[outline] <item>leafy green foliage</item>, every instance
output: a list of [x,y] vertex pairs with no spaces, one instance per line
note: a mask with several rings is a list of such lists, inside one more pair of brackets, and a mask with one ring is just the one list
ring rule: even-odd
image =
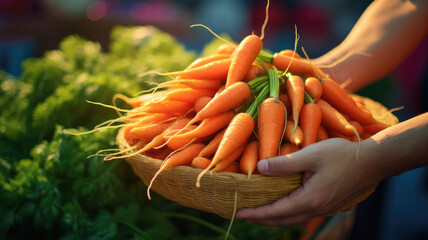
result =
[[[144,75],[147,71],[154,70],[160,72],[180,70],[194,60],[196,54],[188,51],[170,35],[152,27],[130,27],[116,26],[111,33],[111,44],[109,52],[104,52],[99,43],[89,41],[79,36],[70,36],[64,39],[57,50],[48,51],[43,57],[26,60],[23,64],[23,75],[18,79],[0,71],[0,239],[172,239],[221,239],[225,235],[217,229],[227,229],[229,222],[215,215],[183,207],[154,193],[150,202],[147,198],[145,185],[133,172],[129,164],[123,160],[103,162],[101,157],[88,157],[100,150],[117,147],[115,143],[116,130],[112,129],[79,135],[69,133],[86,131],[107,120],[117,117],[114,110],[88,103],[88,101],[110,104],[114,95],[118,93],[130,96],[153,86],[150,82],[167,81],[167,77],[154,74]],[[269,228],[251,225],[244,222],[236,221],[231,234],[239,239],[281,238],[291,231],[287,228]],[[220,42],[210,44],[211,51]]]

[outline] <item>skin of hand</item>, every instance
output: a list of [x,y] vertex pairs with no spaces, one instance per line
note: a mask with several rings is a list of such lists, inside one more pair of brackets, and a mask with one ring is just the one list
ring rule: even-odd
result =
[[301,150],[294,153],[259,161],[258,169],[263,175],[279,176],[302,172],[304,177],[302,186],[286,196],[269,205],[239,210],[236,215],[236,219],[244,219],[249,222],[263,225],[284,226],[301,223],[314,217],[328,214],[338,209],[344,204],[362,194],[379,183],[383,179],[421,166],[428,165],[428,149],[425,145],[428,141],[428,112],[388,128],[361,142],[358,159],[356,157],[358,143],[338,138],[331,138],[308,146]]
[[347,82],[345,89],[350,92],[356,91],[367,85],[376,81],[390,72],[409,56],[428,34],[428,1],[424,0],[376,0],[371,3],[358,20],[348,35],[339,45],[317,59],[313,59],[313,63],[334,80],[340,84]]

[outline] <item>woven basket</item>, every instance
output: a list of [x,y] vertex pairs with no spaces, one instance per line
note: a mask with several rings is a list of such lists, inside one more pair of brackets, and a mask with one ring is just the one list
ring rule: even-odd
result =
[[[254,174],[249,180],[245,174],[222,172],[210,172],[204,175],[201,180],[201,187],[196,187],[196,178],[202,170],[186,166],[170,167],[165,170],[157,177],[152,186],[152,190],[167,198],[184,206],[216,214],[226,219],[230,219],[233,213],[236,193],[237,209],[260,206],[272,203],[280,198],[289,194],[301,185],[302,175],[298,174],[279,177],[273,177]],[[127,158],[127,162],[132,166],[133,170],[144,182],[147,185],[161,166],[162,162],[161,160],[142,155],[139,155]],[[384,107],[380,104],[367,98],[353,95],[354,99],[362,101],[367,109],[371,112],[376,119],[384,123],[393,125],[398,122],[397,118]],[[344,211],[351,210],[358,203],[362,201],[376,189],[374,188],[345,205],[341,207],[338,211]],[[124,149],[129,147],[120,130],[117,139],[120,148]]]

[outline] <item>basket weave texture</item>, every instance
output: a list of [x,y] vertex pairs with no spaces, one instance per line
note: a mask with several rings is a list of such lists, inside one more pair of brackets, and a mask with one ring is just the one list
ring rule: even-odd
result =
[[[289,194],[301,185],[302,181],[302,174],[297,174],[278,177],[273,177],[256,174],[252,175],[250,179],[244,174],[225,172],[209,172],[202,177],[200,187],[196,188],[196,178],[202,170],[186,166],[169,167],[161,173],[156,179],[153,184],[151,190],[156,192],[168,199],[176,202],[181,205],[216,214],[224,218],[229,219],[232,217],[235,201],[238,209],[253,207],[269,204]],[[143,155],[138,155],[127,158],[127,162],[132,166],[133,170],[144,182],[147,185],[161,166],[163,161]],[[397,118],[379,103],[364,97],[353,95],[354,99],[362,101],[367,109],[371,112],[374,118],[384,123],[392,125],[398,122]],[[357,198],[341,207],[337,212],[351,210],[357,204],[367,198],[376,188],[373,188],[368,191]],[[123,135],[121,130],[117,136],[117,141],[121,149],[129,147]],[[235,192],[237,197],[235,200]]]

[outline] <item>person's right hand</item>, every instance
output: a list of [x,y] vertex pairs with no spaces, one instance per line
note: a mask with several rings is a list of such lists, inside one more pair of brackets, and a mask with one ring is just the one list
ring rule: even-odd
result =
[[366,164],[370,159],[369,146],[373,141],[369,140],[361,142],[360,154],[358,159],[356,159],[356,152],[358,147],[358,143],[338,138],[332,138],[308,146],[303,149],[291,154],[259,161],[258,168],[261,174],[275,176],[280,176],[297,173],[303,173],[303,184],[289,195],[282,198],[271,204],[255,208],[243,209],[237,212],[236,217],[239,219],[244,219],[250,222],[265,225],[288,225],[300,223],[317,216],[325,215],[334,212],[347,203],[375,187],[382,178],[374,177],[370,174],[376,172],[370,170],[370,165]]

